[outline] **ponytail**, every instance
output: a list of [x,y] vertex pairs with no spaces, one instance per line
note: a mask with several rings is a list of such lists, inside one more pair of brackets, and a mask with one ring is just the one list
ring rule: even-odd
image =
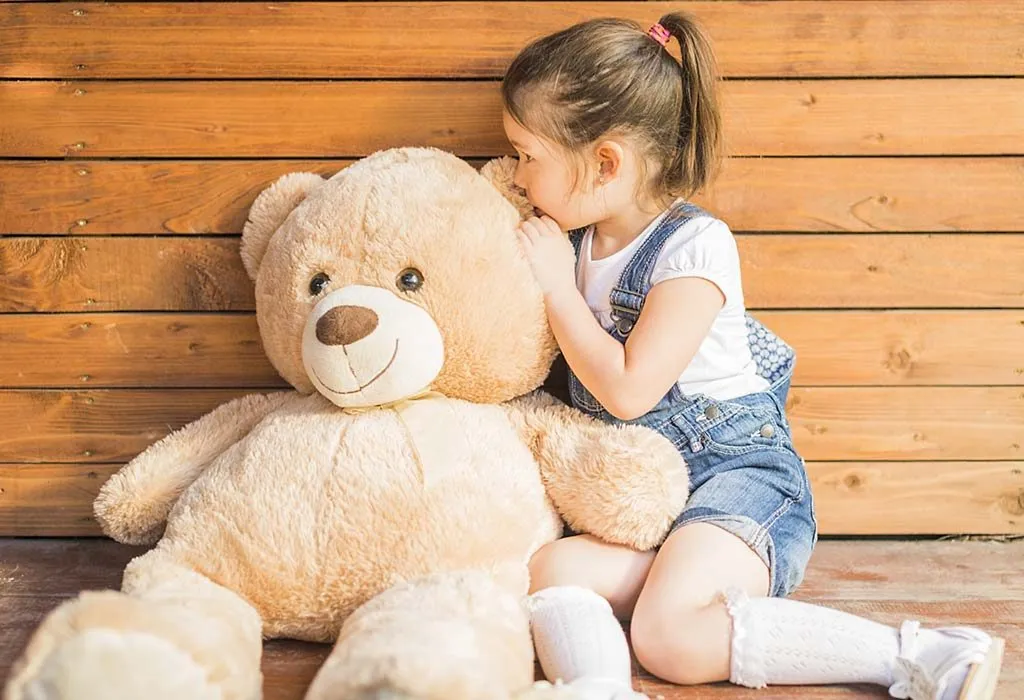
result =
[[680,67],[682,86],[682,96],[675,153],[666,169],[662,173],[662,190],[690,196],[712,181],[720,162],[722,143],[722,129],[718,88],[719,79],[715,57],[710,43],[700,28],[689,15],[682,13],[669,13],[658,21],[679,43],[681,56]]

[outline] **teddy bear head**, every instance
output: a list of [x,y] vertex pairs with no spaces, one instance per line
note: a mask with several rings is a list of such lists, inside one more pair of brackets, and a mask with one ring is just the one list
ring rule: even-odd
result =
[[479,403],[499,403],[540,386],[556,353],[541,294],[514,233],[529,204],[512,185],[514,162],[506,158],[488,163],[480,172],[452,154],[428,148],[398,148],[379,152],[352,165],[326,180],[315,174],[295,173],[283,176],[256,198],[243,232],[240,255],[255,284],[257,318],[264,349],[280,375],[303,394],[317,391],[339,406],[351,408],[389,404],[430,390]]

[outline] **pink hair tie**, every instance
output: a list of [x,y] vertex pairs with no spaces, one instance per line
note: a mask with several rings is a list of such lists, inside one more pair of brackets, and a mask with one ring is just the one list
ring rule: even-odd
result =
[[665,47],[671,36],[671,35],[665,27],[659,23],[654,23],[648,31],[648,35],[662,46]]

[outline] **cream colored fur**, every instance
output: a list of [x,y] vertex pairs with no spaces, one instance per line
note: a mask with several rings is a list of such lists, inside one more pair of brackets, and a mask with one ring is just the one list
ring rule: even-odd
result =
[[534,658],[522,602],[531,553],[561,535],[563,518],[576,529],[639,548],[657,546],[688,496],[685,466],[671,444],[646,428],[606,426],[533,390],[541,383],[556,351],[536,285],[513,233],[521,215],[502,194],[513,197],[508,162],[495,162],[483,176],[452,155],[429,149],[398,149],[374,154],[327,180],[307,174],[287,175],[258,197],[243,236],[242,257],[256,284],[257,319],[270,361],[297,390],[245,397],[228,403],[151,446],[107,482],[96,501],[95,512],[106,533],[122,542],[157,545],[127,566],[121,592],[85,593],[55,610],[37,631],[13,672],[4,696],[9,700],[49,698],[260,698],[261,638],[289,637],[337,644],[306,697],[470,700],[565,693],[531,686]]

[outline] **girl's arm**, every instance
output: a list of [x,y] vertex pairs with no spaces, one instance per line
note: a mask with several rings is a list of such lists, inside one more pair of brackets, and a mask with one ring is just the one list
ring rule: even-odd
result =
[[602,328],[575,287],[553,290],[545,295],[549,322],[566,361],[586,388],[610,413],[623,420],[633,419],[649,412],[667,392],[693,358],[724,303],[724,295],[714,283],[699,277],[682,277],[659,283],[649,292],[642,311],[624,346]]
[[668,391],[694,356],[726,300],[722,292],[712,281],[697,277],[680,277],[656,284],[647,295],[643,309],[625,345],[620,344],[601,327],[575,285],[575,257],[570,243],[552,220],[530,219],[520,229],[520,238],[544,294],[549,322],[566,361],[586,388],[611,413],[624,421],[636,418],[651,410]]

